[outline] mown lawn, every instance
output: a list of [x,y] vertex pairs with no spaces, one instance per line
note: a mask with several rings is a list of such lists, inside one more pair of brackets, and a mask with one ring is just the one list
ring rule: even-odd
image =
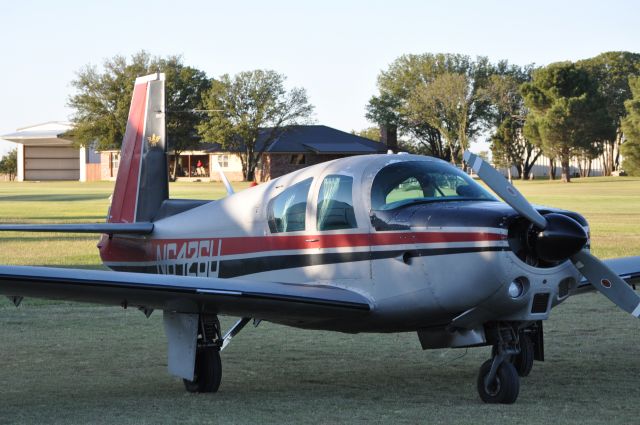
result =
[[[639,410],[635,401],[640,395],[636,377],[640,376],[640,323],[595,293],[573,298],[556,309],[545,325],[547,362],[535,364],[531,377],[523,379],[519,401],[513,406],[483,405],[476,396],[475,383],[478,366],[489,356],[488,349],[422,351],[414,334],[382,335],[348,335],[297,330],[267,323],[245,329],[223,354],[224,379],[219,393],[211,395],[186,394],[180,382],[166,373],[166,346],[160,314],[154,313],[149,320],[136,310],[26,299],[18,309],[2,298],[0,306],[0,423],[428,423],[636,423]],[[524,194],[534,203],[576,210],[584,214],[591,223],[593,251],[600,256],[640,255],[640,179],[626,178],[579,179],[568,185],[539,181],[517,184]],[[112,183],[0,183],[0,222],[88,222],[104,220]],[[6,233],[0,235],[0,263],[100,267],[93,236]],[[219,184],[197,183],[171,185],[172,197],[212,198],[225,193]]]

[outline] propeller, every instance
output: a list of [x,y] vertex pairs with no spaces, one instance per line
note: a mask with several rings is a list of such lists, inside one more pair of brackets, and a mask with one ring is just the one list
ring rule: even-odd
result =
[[486,184],[508,204],[521,215],[526,218],[541,230],[547,228],[547,220],[536,210],[531,205],[521,193],[512,185],[495,169],[480,157],[468,151],[464,151],[463,158],[465,161]]
[[566,215],[551,213],[544,216],[539,213],[514,186],[509,183],[497,170],[488,164],[481,158],[466,150],[462,157],[486,185],[487,185],[509,205],[533,225],[527,237],[539,258],[548,261],[563,261],[569,259],[583,276],[599,291],[620,308],[636,317],[640,317],[640,298],[630,286],[605,264],[587,251],[583,249],[588,239],[587,234],[579,223]]
[[213,166],[215,170],[219,173],[221,180],[223,183],[226,189],[228,197],[229,196],[235,193],[234,192],[234,191],[221,166],[217,160],[213,162]]

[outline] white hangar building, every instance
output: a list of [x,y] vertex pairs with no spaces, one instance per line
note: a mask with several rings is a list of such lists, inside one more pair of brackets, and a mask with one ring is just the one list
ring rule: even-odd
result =
[[100,179],[100,155],[93,150],[82,147],[75,147],[72,141],[64,138],[64,134],[73,128],[73,124],[66,122],[54,121],[21,128],[12,133],[1,135],[0,138],[18,144],[18,165],[16,181],[64,180],[88,181]]

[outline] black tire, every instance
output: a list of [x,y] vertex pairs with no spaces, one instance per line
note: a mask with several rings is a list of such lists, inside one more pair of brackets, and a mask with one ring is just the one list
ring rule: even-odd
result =
[[520,353],[512,357],[512,362],[517,372],[520,377],[525,377],[529,375],[532,369],[533,364],[534,360],[534,346],[532,341],[530,337],[526,334],[521,334],[519,339],[520,347]]
[[483,363],[479,371],[477,383],[477,389],[481,399],[486,403],[490,403],[495,404],[499,403],[506,404],[511,404],[515,402],[518,396],[519,390],[519,377],[515,368],[511,363],[507,361],[503,362],[498,368],[495,381],[492,385],[486,386],[484,381],[490,370],[493,360],[491,359]]
[[196,357],[194,375],[194,379],[191,381],[183,379],[186,390],[193,393],[202,393],[217,392],[221,382],[222,374],[222,368],[219,350],[211,347],[199,348],[196,353]]

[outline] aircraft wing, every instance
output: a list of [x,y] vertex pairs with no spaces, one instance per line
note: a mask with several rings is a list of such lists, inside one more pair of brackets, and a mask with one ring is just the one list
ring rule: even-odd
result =
[[348,290],[326,285],[289,284],[276,282],[166,275],[59,268],[20,266],[0,266],[0,294],[12,297],[31,297],[74,301],[172,311],[183,313],[199,313],[203,312],[268,320],[283,323],[311,323],[366,315],[371,307],[369,300],[363,296]]

